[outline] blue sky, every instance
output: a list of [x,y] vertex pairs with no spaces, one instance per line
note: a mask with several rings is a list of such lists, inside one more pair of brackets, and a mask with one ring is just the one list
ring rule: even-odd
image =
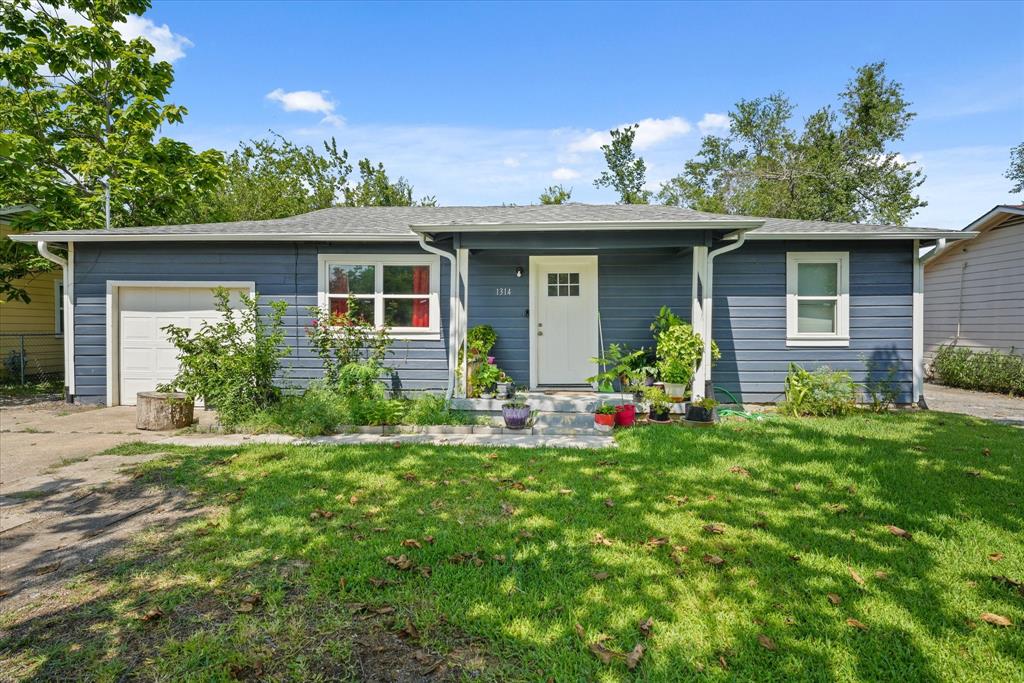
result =
[[367,156],[410,180],[418,195],[433,194],[444,204],[534,203],[543,187],[558,182],[573,187],[575,201],[612,202],[614,195],[591,184],[604,165],[598,148],[608,128],[641,120],[638,147],[648,163],[651,186],[676,174],[697,149],[702,132],[718,132],[723,116],[737,100],[783,91],[797,104],[799,119],[830,103],[858,65],[884,59],[918,114],[898,152],[922,165],[928,177],[921,193],[929,202],[912,224],[959,228],[995,204],[1015,200],[1004,177],[1010,147],[1024,141],[1024,34],[1010,28],[1024,25],[1024,3],[950,3],[478,4],[278,2],[155,2],[139,27],[175,65],[176,79],[170,100],[190,108],[186,123],[165,131],[198,147],[232,148],[241,140],[275,131],[300,142],[315,143],[331,135],[356,158]]

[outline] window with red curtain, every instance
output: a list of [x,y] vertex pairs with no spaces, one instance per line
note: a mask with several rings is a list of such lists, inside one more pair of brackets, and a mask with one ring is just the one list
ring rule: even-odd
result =
[[[413,299],[412,324],[413,327],[429,327],[429,299]],[[413,294],[430,294],[430,279],[429,266],[415,266],[413,276]]]
[[330,311],[335,315],[345,314],[351,304],[350,297],[354,299],[360,316],[378,326],[388,326],[400,335],[404,332],[416,335],[438,332],[437,307],[438,287],[436,267],[440,266],[437,259],[412,256],[406,258],[393,255],[348,255],[330,259],[322,258],[321,276],[324,287],[322,294]]

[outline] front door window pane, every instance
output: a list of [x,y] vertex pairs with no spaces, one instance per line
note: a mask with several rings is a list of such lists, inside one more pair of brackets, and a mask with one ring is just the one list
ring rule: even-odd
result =
[[834,334],[836,330],[836,301],[798,301],[798,332],[813,334]]

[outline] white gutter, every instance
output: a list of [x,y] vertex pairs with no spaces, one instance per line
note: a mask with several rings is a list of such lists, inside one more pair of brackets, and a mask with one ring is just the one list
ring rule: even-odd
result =
[[53,253],[49,249],[49,244],[43,240],[38,240],[36,244],[37,250],[41,257],[61,267],[62,271],[63,297],[63,334],[65,386],[66,401],[73,402],[74,380],[73,319],[72,291],[73,283],[70,277],[70,270],[68,260]]
[[765,224],[763,220],[722,219],[718,220],[686,220],[654,221],[634,220],[600,221],[529,222],[523,223],[453,223],[431,224],[414,223],[409,226],[415,232],[420,233],[447,232],[504,232],[508,231],[525,232],[569,231],[609,231],[624,230],[628,231],[732,229],[737,231],[759,227]]
[[450,277],[449,323],[448,356],[447,362],[448,370],[448,379],[445,397],[446,401],[450,401],[453,396],[455,385],[456,366],[458,354],[457,343],[457,335],[458,297],[459,290],[458,277],[458,269],[455,255],[426,243],[426,238],[425,234],[419,234],[419,245],[426,251],[444,257],[449,261]]
[[713,396],[713,383],[711,370],[712,364],[712,345],[713,289],[713,276],[714,259],[718,256],[738,249],[746,242],[746,231],[738,233],[736,241],[730,244],[709,252],[707,256],[707,278],[704,286],[702,307],[703,311],[704,327],[702,334],[704,346],[702,361],[702,366],[704,370],[705,381],[704,396]]
[[361,234],[327,233],[200,233],[132,233],[130,228],[123,228],[108,232],[75,231],[11,235],[10,240],[17,242],[34,242],[41,236],[51,241],[68,242],[96,242],[181,241],[185,242],[200,241],[220,241],[224,242],[245,241],[285,241],[289,242],[304,241],[337,242],[413,242],[417,240],[417,236],[411,232],[406,234]]

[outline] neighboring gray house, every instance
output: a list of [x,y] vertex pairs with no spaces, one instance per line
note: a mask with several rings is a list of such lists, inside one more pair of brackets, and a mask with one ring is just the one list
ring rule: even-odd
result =
[[976,232],[979,236],[968,243],[955,242],[942,244],[931,254],[925,255],[925,319],[924,354],[926,365],[930,365],[938,348],[943,345],[956,345],[974,349],[1024,352],[1024,205],[1004,205],[996,207],[963,229]]
[[663,304],[694,324],[709,346],[712,335],[722,352],[711,379],[702,373],[693,384],[697,398],[714,386],[725,388],[747,403],[779,400],[789,363],[849,370],[861,382],[867,359],[898,368],[902,403],[919,399],[922,392],[922,276],[918,254],[922,246],[971,238],[975,233],[892,226],[772,219],[702,213],[680,207],[570,204],[557,206],[332,208],[278,220],[16,235],[12,239],[36,242],[45,255],[50,243],[67,244],[72,347],[68,360],[69,391],[79,402],[132,404],[135,394],[175,375],[176,359],[160,328],[170,322],[196,324],[212,315],[210,287],[220,285],[289,302],[288,337],[296,352],[287,360],[283,381],[301,384],[320,376],[320,365],[305,339],[309,305],[344,306],[348,291],[356,294],[369,317],[393,327],[393,382],[400,389],[461,392],[454,367],[468,327],[488,322],[500,336],[493,353],[516,382],[534,387],[585,387],[600,341],[651,345],[650,323]]

